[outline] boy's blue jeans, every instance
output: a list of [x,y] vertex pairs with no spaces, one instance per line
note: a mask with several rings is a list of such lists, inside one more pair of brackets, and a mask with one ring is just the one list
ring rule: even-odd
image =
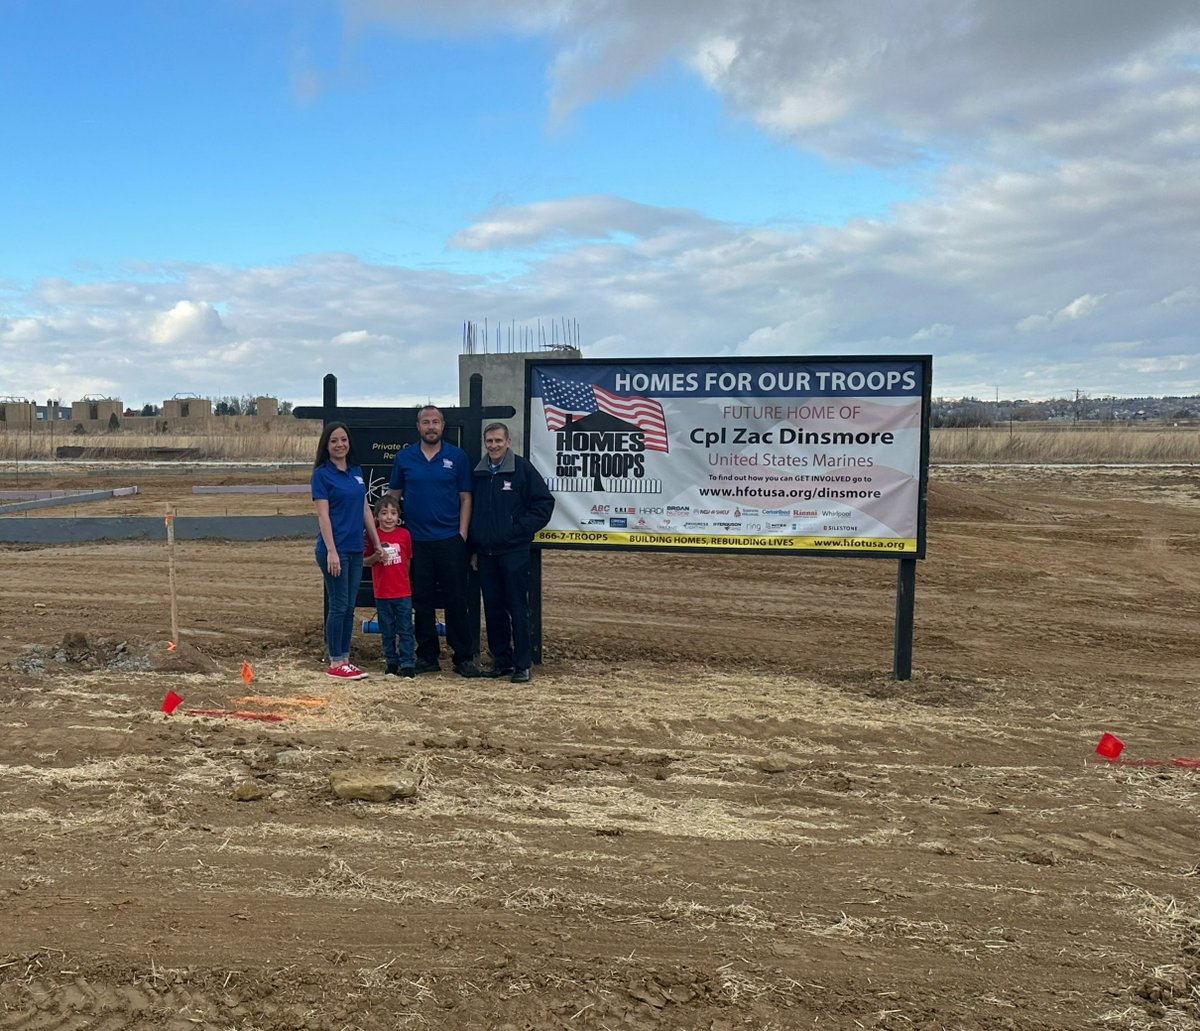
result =
[[341,573],[336,578],[328,573],[326,565],[318,554],[316,560],[324,579],[326,607],[325,640],[331,663],[346,661],[349,657],[355,612],[355,604],[362,572],[362,553],[341,553]]
[[384,656],[388,665],[396,665],[402,668],[414,666],[414,643],[412,597],[400,598],[375,598]]

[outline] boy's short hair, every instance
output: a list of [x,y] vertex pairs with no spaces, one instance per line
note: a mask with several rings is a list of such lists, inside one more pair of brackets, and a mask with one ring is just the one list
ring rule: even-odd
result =
[[400,510],[398,500],[385,492],[377,501],[374,508],[374,513],[377,518],[383,509],[387,507],[395,508],[398,514]]

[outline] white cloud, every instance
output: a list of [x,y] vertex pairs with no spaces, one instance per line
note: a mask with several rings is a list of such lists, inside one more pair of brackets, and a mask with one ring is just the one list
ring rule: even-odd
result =
[[1104,297],[1084,293],[1056,311],[1043,314],[1034,314],[1021,319],[1017,324],[1017,329],[1022,332],[1032,332],[1046,329],[1061,323],[1085,318],[1097,309]]
[[169,310],[155,317],[148,330],[148,337],[154,343],[169,346],[187,342],[197,343],[214,339],[227,332],[219,313],[209,303],[180,300]]
[[1200,18],[1193,0],[1062,0],[1037,6],[988,0],[858,0],[849,4],[806,0],[694,0],[684,5],[675,0],[512,0],[501,7],[478,0],[444,0],[436,6],[405,0],[343,0],[348,20],[359,29],[383,21],[405,30],[487,31],[503,26],[520,33],[547,37],[557,49],[551,69],[550,117],[626,88],[638,77],[669,60],[682,60],[732,107],[772,130],[801,140],[808,147],[874,161],[899,158],[932,146],[943,148],[1020,128],[1084,148],[1110,136],[1114,119],[1123,131],[1148,139],[1157,129],[1144,123],[1147,112],[1161,107],[1177,129],[1188,124],[1179,109],[1195,110],[1186,98],[1196,70],[1180,57],[1196,55]]
[[[1143,168],[1125,158],[977,175],[960,165],[947,169],[938,194],[898,206],[885,218],[787,231],[721,225],[686,211],[660,209],[611,197],[566,198],[493,211],[460,233],[460,243],[522,250],[522,270],[505,279],[370,264],[345,254],[310,255],[292,264],[244,268],[182,263],[139,267],[136,280],[45,281],[14,297],[10,310],[28,313],[0,325],[0,367],[18,370],[34,339],[41,364],[10,380],[14,391],[28,394],[30,382],[64,395],[75,382],[52,369],[103,369],[133,401],[158,401],[182,390],[221,395],[242,389],[315,403],[324,373],[336,372],[345,398],[381,394],[380,369],[392,370],[383,389],[397,396],[448,401],[456,396],[456,361],[464,318],[487,316],[493,326],[578,318],[587,355],[661,356],[926,351],[934,355],[935,391],[944,394],[1063,396],[1078,388],[1097,394],[1200,393],[1200,367],[1177,358],[1195,349],[1194,306],[1200,296],[1193,273],[1200,177],[1180,175],[1178,167]],[[162,347],[171,346],[172,363],[161,362]]]
[[1053,323],[1053,315],[1039,315],[1031,315],[1019,321],[1016,325],[1017,330],[1023,333],[1035,332],[1046,328]]
[[1200,286],[1189,286],[1174,291],[1161,299],[1158,303],[1165,306],[1188,305],[1194,305],[1200,302]]
[[14,343],[34,343],[48,338],[50,334],[50,328],[48,320],[44,319],[27,317],[10,320],[5,320],[0,326],[0,340],[10,341]]
[[1126,364],[1131,367],[1139,374],[1154,374],[1190,372],[1194,374],[1200,364],[1198,357],[1194,354],[1186,354],[1166,355],[1150,358],[1143,358]]
[[1086,317],[1096,310],[1103,298],[1101,295],[1084,294],[1076,298],[1062,309],[1058,314],[1061,318],[1074,320]]
[[583,239],[604,239],[620,234],[641,237],[658,234],[667,229],[701,229],[705,224],[703,219],[691,212],[658,208],[614,196],[596,195],[564,198],[496,209],[484,215],[481,220],[455,234],[449,241],[449,246],[472,250],[519,247]]
[[935,323],[920,329],[909,338],[916,343],[932,340],[946,339],[954,335],[954,326],[943,323]]

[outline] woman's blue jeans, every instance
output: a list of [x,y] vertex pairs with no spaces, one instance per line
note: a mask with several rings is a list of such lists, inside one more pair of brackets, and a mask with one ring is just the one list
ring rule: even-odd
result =
[[359,553],[340,553],[341,570],[337,577],[330,575],[326,564],[318,555],[317,563],[323,574],[326,607],[325,630],[325,641],[331,664],[345,661],[349,656],[355,613],[355,604],[362,573],[363,554]]

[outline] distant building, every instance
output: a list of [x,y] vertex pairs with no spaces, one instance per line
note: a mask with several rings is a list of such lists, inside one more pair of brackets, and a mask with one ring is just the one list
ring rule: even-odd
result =
[[185,420],[191,422],[205,421],[213,416],[213,405],[211,400],[207,398],[202,398],[192,395],[177,395],[171,399],[164,400],[162,407],[162,417],[168,420]]
[[115,418],[116,426],[120,426],[123,418],[124,406],[120,399],[86,397],[81,400],[71,402],[71,421],[80,425],[85,429],[100,429],[109,428]]
[[36,419],[36,404],[21,398],[10,398],[0,399],[0,421],[6,429],[25,427],[31,426]]
[[68,410],[64,410],[58,401],[51,399],[44,405],[36,405],[36,419],[41,422],[66,421],[69,417],[70,413]]

